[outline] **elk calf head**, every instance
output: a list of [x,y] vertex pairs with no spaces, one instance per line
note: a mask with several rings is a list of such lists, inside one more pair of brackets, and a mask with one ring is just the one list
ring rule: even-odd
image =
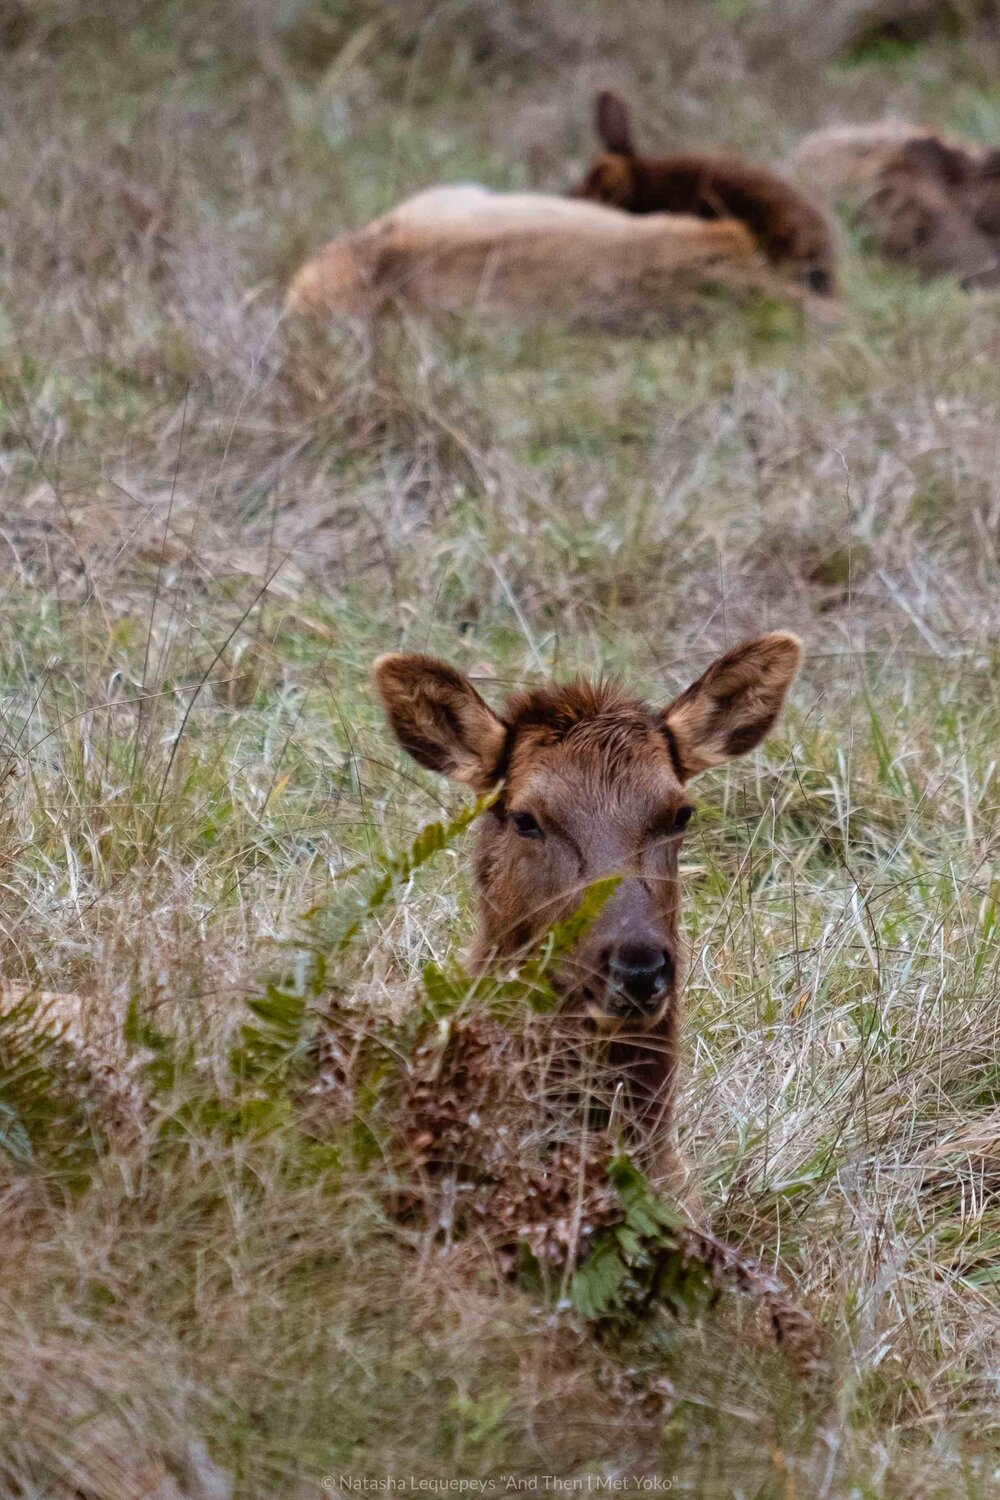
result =
[[481,912],[475,959],[478,968],[511,956],[576,909],[587,886],[599,877],[618,875],[619,884],[556,978],[557,987],[607,1033],[653,1031],[673,1012],[678,973],[679,848],[691,811],[685,785],[700,772],[752,750],[773,726],[800,661],[800,643],[790,634],[772,633],[744,643],[722,656],[666,708],[653,709],[617,686],[583,681],[538,687],[510,698],[499,715],[490,708],[466,677],[444,662],[418,654],[382,656],[374,665],[376,684],[393,730],[404,749],[422,765],[483,793],[502,786],[498,799],[480,820],[475,870]]

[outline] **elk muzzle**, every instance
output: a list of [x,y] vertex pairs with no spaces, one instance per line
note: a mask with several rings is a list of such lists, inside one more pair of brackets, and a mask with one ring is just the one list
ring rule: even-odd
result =
[[657,902],[644,880],[625,879],[612,896],[585,941],[577,963],[588,977],[583,990],[587,1011],[603,1030],[617,1030],[626,1025],[646,1029],[658,1022],[674,996],[677,976],[676,953],[676,929],[673,900]]
[[605,1007],[609,1015],[626,1019],[648,1020],[659,1015],[665,996],[673,984],[676,972],[674,960],[666,948],[648,943],[624,942],[608,950],[605,961],[607,984]]

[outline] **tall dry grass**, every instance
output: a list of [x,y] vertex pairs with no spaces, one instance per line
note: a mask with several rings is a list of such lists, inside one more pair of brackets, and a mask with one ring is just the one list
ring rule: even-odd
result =
[[[896,112],[995,138],[1000,102],[982,43],[962,37],[823,63],[766,7],[297,6],[286,8],[28,5],[0,54],[5,171],[0,197],[0,517],[3,752],[0,762],[0,996],[22,1009],[0,1026],[2,1490],[16,1496],[308,1496],[331,1474],[611,1476],[656,1469],[682,1494],[985,1497],[996,1490],[997,1064],[997,302],[920,284],[870,263],[845,233],[847,305],[837,326],[811,329],[778,305],[709,308],[694,328],[634,339],[540,329],[386,326],[376,336],[288,331],[278,315],[284,280],[329,235],[435,179],[561,187],[590,150],[589,91],[622,86],[652,143],[719,140],[777,160],[801,128]],[[705,779],[687,853],[683,1132],[714,1233],[773,1272],[824,1328],[827,1371],[815,1393],[768,1343],[751,1297],[601,1335],[555,1283],[515,1277],[481,1226],[444,1252],[437,1227],[397,1211],[417,1172],[393,1151],[400,1091],[419,1074],[429,961],[447,973],[473,923],[461,833],[369,902],[384,861],[461,801],[399,760],[367,686],[370,658],[397,645],[436,651],[506,687],[551,672],[610,670],[664,700],[729,640],[775,625],[803,634],[809,662],[782,728],[752,765]],[[317,949],[327,962],[302,1014],[266,994],[302,994]]]

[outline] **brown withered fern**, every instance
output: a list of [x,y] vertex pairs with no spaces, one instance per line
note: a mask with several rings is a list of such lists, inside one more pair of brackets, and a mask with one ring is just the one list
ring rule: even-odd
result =
[[811,1381],[823,1371],[823,1338],[809,1311],[797,1303],[778,1275],[763,1268],[755,1259],[688,1220],[654,1194],[642,1176],[618,1150],[611,1128],[577,1126],[554,1139],[551,1112],[546,1123],[546,1089],[566,1095],[567,1067],[531,1035],[517,1035],[490,1017],[475,1016],[426,1033],[417,1047],[396,1109],[395,1128],[401,1182],[389,1204],[394,1217],[440,1237],[446,1246],[479,1241],[503,1275],[514,1279],[529,1268],[552,1286],[568,1288],[574,1305],[600,1334],[637,1325],[666,1309],[679,1313],[711,1309],[725,1293],[736,1293],[756,1304],[795,1374]]

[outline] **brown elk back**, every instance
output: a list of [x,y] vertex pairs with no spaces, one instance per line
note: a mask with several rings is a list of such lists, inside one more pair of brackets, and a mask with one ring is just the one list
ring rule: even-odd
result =
[[816,293],[831,294],[835,289],[835,248],[832,228],[825,214],[779,174],[730,154],[692,152],[656,157],[641,155],[635,148],[626,105],[618,96],[606,90],[597,96],[595,125],[606,151],[594,160],[574,195],[615,206],[633,214],[667,213],[690,214],[706,219],[733,218],[745,224],[761,245],[770,262],[801,277]]

